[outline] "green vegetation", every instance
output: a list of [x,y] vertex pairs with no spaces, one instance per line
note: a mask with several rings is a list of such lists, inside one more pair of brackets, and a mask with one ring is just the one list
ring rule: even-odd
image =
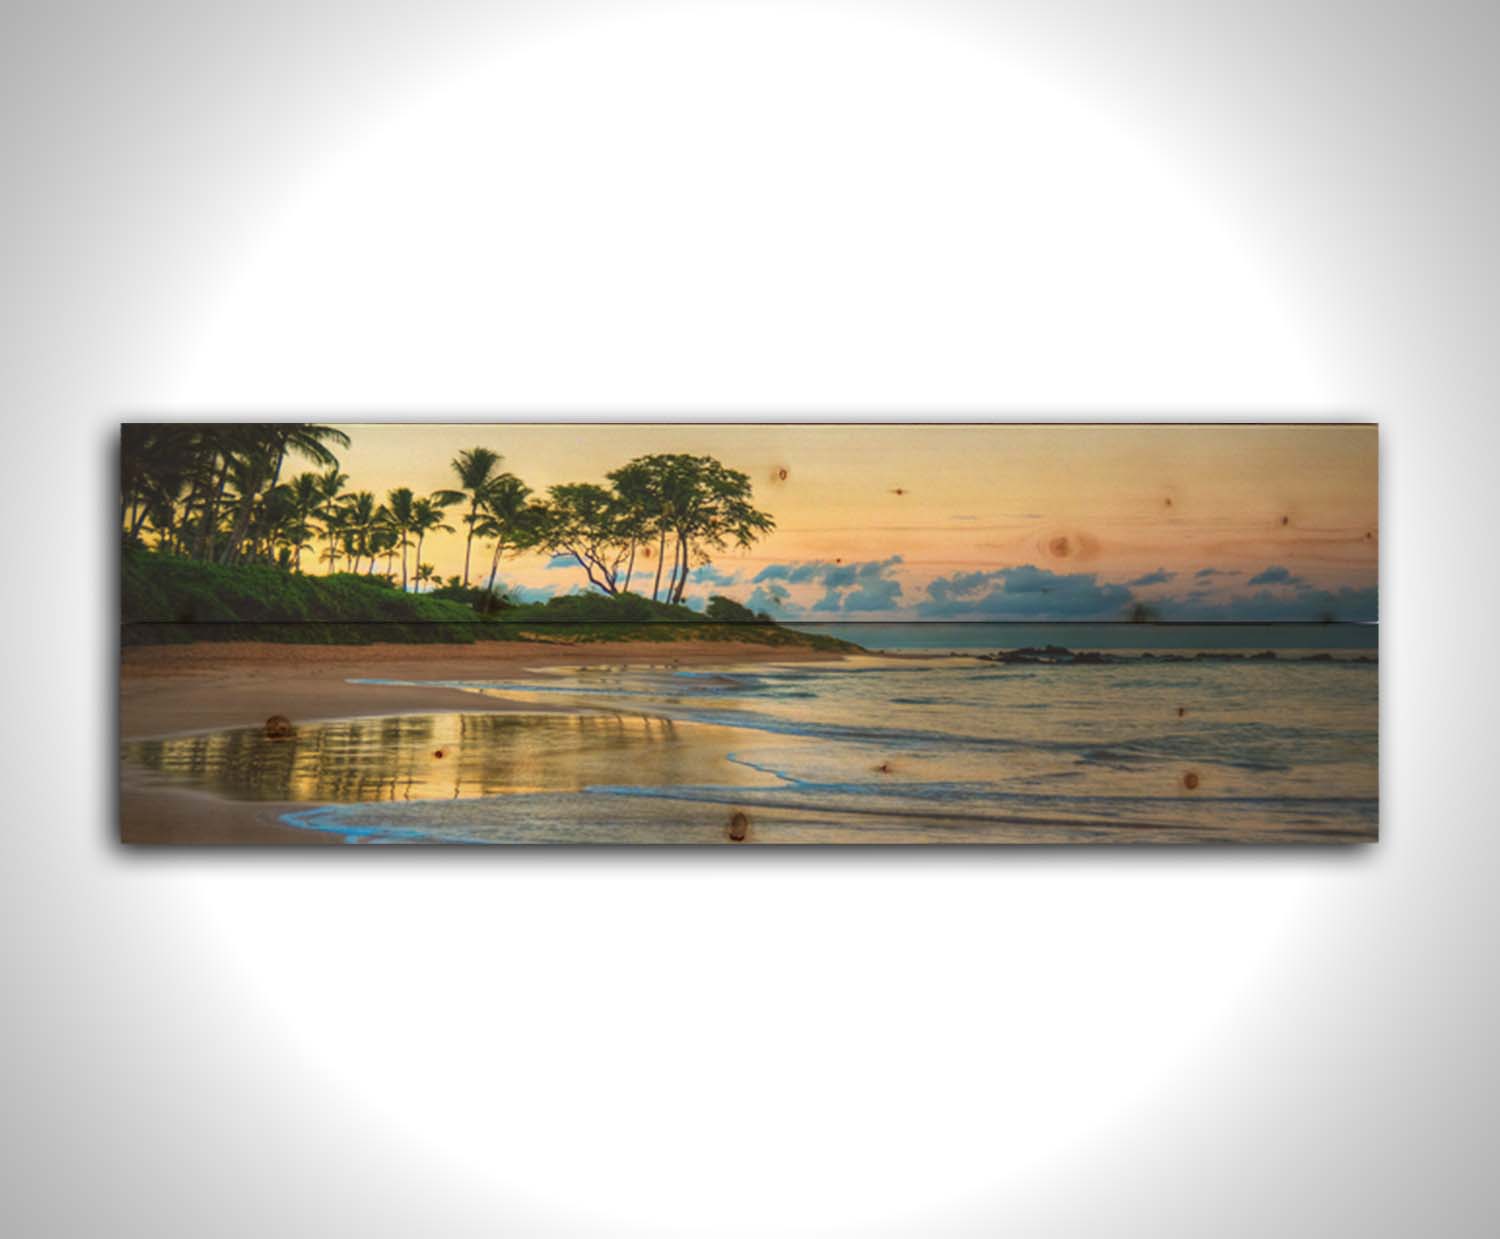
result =
[[125,644],[153,644],[199,640],[256,640],[324,644],[363,644],[375,641],[422,642],[471,642],[477,639],[505,639],[507,634],[463,604],[401,592],[383,579],[343,573],[326,576],[306,576],[259,564],[229,566],[202,562],[126,546],[121,559],[121,597]]
[[[749,476],[726,467],[712,457],[677,454],[655,454],[638,458],[606,475],[611,485],[575,484],[552,486],[548,503],[537,506],[531,519],[532,544],[577,561],[591,585],[612,596],[629,593],[638,559],[655,560],[651,599],[681,604],[692,566],[711,563],[713,552],[732,544],[745,549],[775,528],[773,517],[752,507]],[[669,545],[672,558],[663,593],[662,575]]]
[[[324,544],[316,559],[327,572],[374,575],[383,559],[385,576],[394,577],[398,557],[402,593],[435,577],[421,568],[426,536],[456,529],[445,521],[448,508],[460,506],[464,548],[460,587],[474,585],[474,543],[491,545],[487,590],[494,592],[502,558],[529,552],[574,560],[590,586],[611,597],[631,594],[637,568],[653,564],[650,600],[681,605],[691,570],[730,545],[746,549],[775,528],[772,516],[753,507],[750,478],[708,456],[656,454],[639,457],[606,474],[607,485],[590,482],[556,484],[539,498],[520,478],[502,470],[503,456],[482,444],[459,452],[449,465],[457,486],[420,497],[407,485],[388,490],[384,502],[370,490],[349,490],[334,449],[350,446],[348,435],[334,427],[297,422],[229,426],[179,423],[123,426],[121,460],[121,524],[128,544],[203,563],[227,566],[261,564],[301,574],[305,551]],[[283,481],[286,462],[296,456],[318,467]]]
[[[748,548],[774,528],[773,518],[753,507],[749,477],[705,455],[643,455],[606,474],[605,482],[553,484],[543,498],[503,467],[503,456],[484,445],[461,451],[449,464],[456,487],[420,496],[408,485],[390,489],[383,500],[370,490],[351,490],[336,453],[351,442],[338,428],[300,423],[236,425],[176,424],[126,425],[121,435],[122,604],[126,643],[250,639],[315,643],[723,639],[830,649],[856,648],[835,639],[794,634],[724,595],[712,596],[702,614],[683,604],[690,573],[727,547]],[[570,594],[526,606],[507,596],[498,582],[502,560],[527,553],[573,560],[596,593]],[[462,531],[463,572],[441,581],[433,564],[422,560],[430,537]],[[287,462],[295,456],[316,467],[284,479]],[[475,542],[490,553],[487,568],[475,562]]]
[[712,595],[709,599],[704,613],[707,620],[730,623],[740,623],[767,622],[770,617],[763,613],[756,614],[739,602],[722,595]]
[[[470,643],[483,640],[549,642],[720,640],[835,651],[858,648],[837,639],[793,632],[726,599],[712,600],[707,614],[631,594],[617,596],[574,594],[531,605],[514,605],[501,596],[455,584],[426,595],[403,592],[385,578],[344,573],[309,577],[261,564],[226,566],[125,546],[120,564],[124,644],[156,644],[206,640],[254,640],[309,644],[430,643]],[[713,603],[729,603],[729,612]]]
[[835,638],[792,631],[733,603],[744,619],[713,612],[712,603],[707,612],[701,613],[683,605],[656,601],[634,593],[609,596],[594,594],[569,594],[536,604],[506,606],[493,614],[499,625],[524,639],[560,641],[695,640],[745,641],[763,645],[792,646],[832,651],[856,651],[859,647]]

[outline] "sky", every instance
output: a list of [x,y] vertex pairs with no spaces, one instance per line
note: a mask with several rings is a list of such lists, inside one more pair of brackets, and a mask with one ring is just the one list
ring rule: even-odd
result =
[[[486,445],[539,495],[557,482],[603,482],[606,471],[652,451],[708,454],[751,476],[756,505],[774,516],[777,530],[748,551],[724,551],[695,570],[687,601],[701,607],[712,592],[724,594],[786,620],[1106,620],[1122,618],[1140,603],[1167,620],[1375,620],[1377,612],[1378,512],[1377,428],[1371,425],[1011,424],[641,424],[547,424],[423,423],[343,424],[353,444],[340,455],[351,488],[384,492],[405,484],[420,494],[456,485],[449,461],[462,449]],[[588,588],[582,570],[537,554],[504,561],[500,577],[524,598],[538,598]],[[445,577],[462,571],[462,536],[430,536],[422,554]]]

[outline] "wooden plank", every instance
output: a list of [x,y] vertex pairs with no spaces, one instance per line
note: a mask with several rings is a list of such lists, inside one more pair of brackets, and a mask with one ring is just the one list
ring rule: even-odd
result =
[[158,424],[125,426],[122,445],[122,838],[134,842],[1347,842],[1377,837],[1378,433],[1373,425],[715,424]]

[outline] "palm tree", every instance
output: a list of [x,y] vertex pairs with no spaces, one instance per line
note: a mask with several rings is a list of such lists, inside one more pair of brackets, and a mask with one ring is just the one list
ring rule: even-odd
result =
[[343,448],[350,446],[351,440],[347,433],[330,426],[300,423],[277,423],[268,427],[270,443],[275,446],[277,453],[272,476],[272,485],[276,484],[282,464],[288,451],[294,451],[323,468],[336,468],[339,460],[326,445],[332,443]]
[[340,506],[330,506],[321,511],[322,522],[318,530],[325,539],[326,545],[319,558],[327,564],[327,574],[331,575],[336,571],[341,548],[345,542],[345,526],[346,514]]
[[257,536],[253,545],[253,555],[286,571],[300,571],[300,555],[303,548],[312,544],[314,529],[298,507],[298,498],[292,484],[283,483],[266,492],[261,503],[261,510],[257,522]]
[[427,563],[418,563],[416,568],[415,579],[420,591],[420,587],[424,582],[429,583],[437,579],[434,565]]
[[229,563],[243,557],[252,517],[256,510],[258,498],[271,468],[273,460],[263,444],[253,444],[242,453],[233,455],[229,459],[227,474],[228,494],[224,501],[226,512],[232,519],[229,535],[220,554],[220,562]]
[[184,522],[198,493],[205,487],[209,463],[218,456],[208,448],[209,439],[197,425],[123,425],[121,437],[121,523],[130,541],[139,541],[147,522],[156,533],[159,549],[179,544],[185,531],[178,520],[178,503],[182,502]]
[[288,454],[300,455],[325,468],[337,466],[332,448],[349,443],[348,435],[332,427],[301,423],[199,424],[124,427],[121,445],[122,522],[129,538],[138,541],[148,522],[156,534],[158,547],[202,560],[229,563],[248,558],[272,561],[282,543],[288,518],[288,493],[280,478]]
[[407,552],[415,518],[413,493],[409,487],[399,487],[388,492],[387,506],[391,528],[397,533],[401,555],[401,588],[404,593],[408,591],[408,565]]
[[374,572],[376,559],[383,555],[386,560],[386,570],[384,575],[389,579],[393,576],[395,553],[400,541],[400,534],[392,522],[388,510],[382,506],[377,515],[377,521],[371,532],[369,545],[371,557],[370,572]]
[[532,492],[519,478],[509,473],[503,473],[492,480],[486,492],[485,513],[488,518],[485,532],[496,539],[487,588],[487,592],[493,592],[501,556],[506,548],[519,549],[526,543],[527,501]]
[[335,570],[338,552],[337,548],[345,521],[344,503],[345,497],[343,488],[348,481],[348,475],[342,473],[335,465],[316,477],[320,502],[316,512],[322,523],[321,532],[329,544],[323,558],[327,559],[330,574]]
[[345,571],[351,573],[357,572],[360,557],[361,535],[351,524],[349,515],[345,512],[343,525],[339,528],[339,545],[342,553],[348,561]]
[[463,585],[468,587],[472,544],[488,488],[503,458],[497,453],[481,445],[461,452],[451,463],[451,468],[460,481],[461,497],[469,500],[469,510],[463,519],[468,528],[465,550]]
[[370,539],[377,520],[377,509],[374,494],[368,491],[360,491],[346,495],[343,509],[344,521],[343,528],[346,548],[352,557],[351,571],[358,573],[360,560],[370,551]]
[[257,513],[256,499],[261,486],[268,491],[276,487],[287,452],[295,452],[323,468],[337,468],[337,458],[326,444],[332,443],[345,448],[351,443],[348,435],[332,426],[298,423],[272,423],[253,427],[254,439],[246,456],[254,459],[255,467],[253,475],[257,483],[255,490],[241,496],[250,502],[241,504],[230,536],[219,561],[228,563],[241,556],[249,533],[252,519]]
[[457,492],[439,491],[426,498],[418,499],[413,503],[411,528],[416,534],[415,558],[420,566],[424,538],[428,532],[454,532],[454,527],[445,523],[445,503],[457,501],[446,496],[457,496]]
[[258,427],[253,426],[199,426],[198,431],[201,452],[192,491],[185,505],[184,522],[189,522],[192,513],[198,514],[191,552],[193,558],[208,561],[216,560],[221,553],[216,540],[221,531],[221,508],[231,471],[237,459],[255,447]]
[[309,472],[303,472],[295,477],[286,489],[288,509],[292,519],[288,524],[288,532],[294,539],[293,567],[296,571],[301,572],[301,554],[304,547],[312,545],[312,539],[316,529],[312,521],[320,514],[324,502],[319,475]]

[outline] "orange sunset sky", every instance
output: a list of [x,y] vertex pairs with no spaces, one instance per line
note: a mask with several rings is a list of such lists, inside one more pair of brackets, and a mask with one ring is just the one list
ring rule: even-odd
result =
[[[420,494],[455,485],[449,462],[462,448],[487,445],[540,496],[556,482],[603,481],[606,470],[651,451],[709,454],[752,477],[756,504],[776,518],[777,530],[748,552],[725,551],[697,575],[690,599],[720,592],[788,619],[1113,619],[1142,602],[1166,619],[1375,619],[1378,542],[1377,429],[1370,425],[504,424],[354,424],[341,425],[354,442],[339,454],[351,488],[384,492],[405,484]],[[528,598],[586,587],[582,572],[533,554],[504,562],[500,576]],[[429,537],[422,556],[445,577],[461,570],[462,536]]]

